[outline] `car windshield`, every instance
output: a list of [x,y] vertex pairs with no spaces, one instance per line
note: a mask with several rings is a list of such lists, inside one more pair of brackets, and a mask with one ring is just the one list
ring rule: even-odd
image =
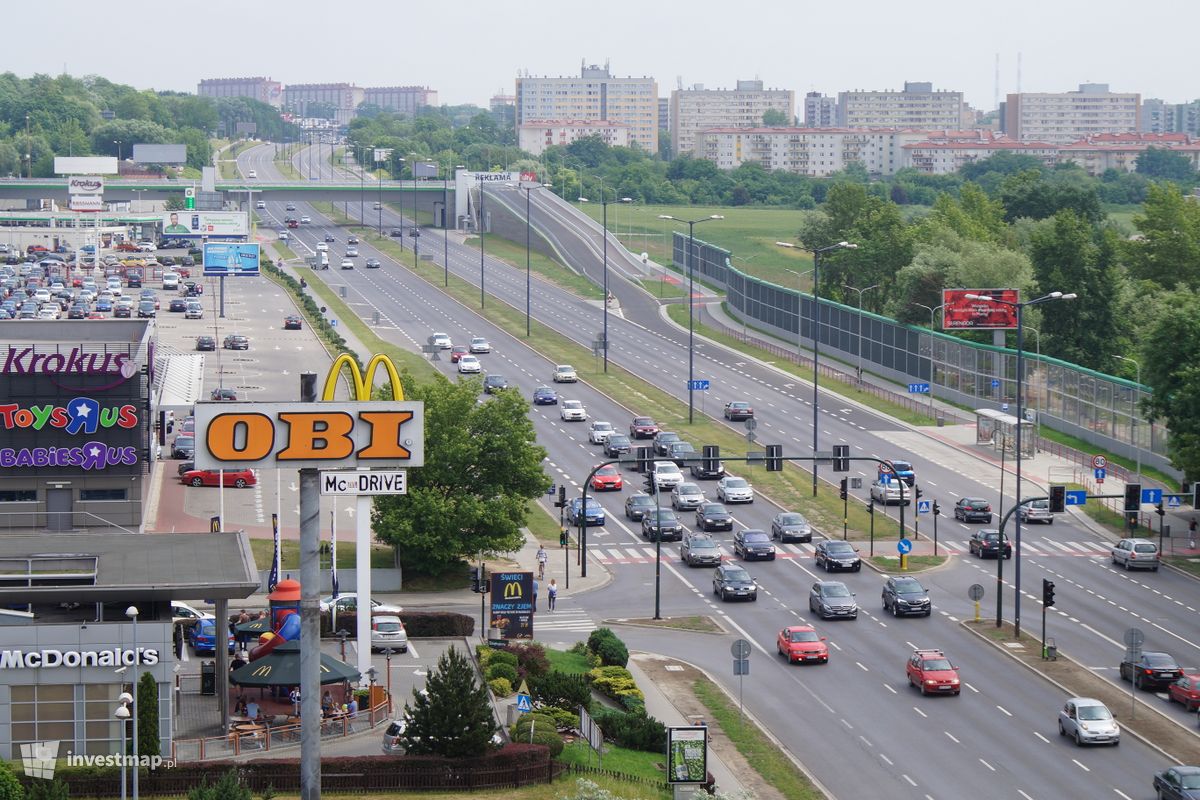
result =
[[592,429],[599,432],[602,431],[612,431],[612,424],[605,422],[597,422],[592,424]]
[[1180,776],[1181,780],[1181,785],[1183,789],[1200,789],[1200,774],[1191,775],[1185,774]]
[[902,461],[893,461],[892,464],[897,473],[910,472],[912,471],[912,467],[910,463]]
[[620,444],[628,444],[629,442],[628,437],[623,435],[614,435],[610,436],[608,441],[610,446]]
[[717,514],[726,513],[726,510],[722,504],[707,504],[702,507],[703,514]]
[[633,424],[639,426],[647,426],[655,424],[651,418],[644,417],[640,417],[633,420]]
[[715,544],[711,538],[706,536],[693,536],[690,540],[690,546],[693,548],[710,548],[715,546]]
[[826,548],[828,553],[837,555],[852,554],[855,552],[853,546],[844,542],[828,542]]
[[656,511],[657,521],[665,523],[674,522],[676,519],[674,512],[670,510],[663,509],[659,509]]
[[924,660],[923,664],[923,668],[930,671],[941,670],[948,671],[953,669],[947,658],[933,658]]
[[850,596],[849,590],[843,584],[830,584],[822,587],[820,591],[823,596],[830,597],[846,597]]
[[[593,498],[588,498],[586,505],[587,510],[592,511],[598,511],[602,509],[600,503]],[[578,502],[576,505],[578,506]]]
[[919,593],[923,591],[923,586],[916,579],[910,578],[901,578],[895,580],[893,584],[895,589],[899,593]]
[[599,476],[612,476],[618,474],[616,468],[610,465],[608,466],[600,467],[595,474]]
[[676,490],[680,495],[689,494],[700,494],[701,492],[700,488],[695,484],[687,483],[679,485]]
[[797,525],[802,524],[806,521],[804,517],[797,513],[788,513],[779,515],[778,521],[782,525]]
[[1082,705],[1078,707],[1078,718],[1081,720],[1107,720],[1112,718],[1111,712],[1104,705]]
[[1151,553],[1156,551],[1156,546],[1153,544],[1137,544],[1134,548],[1135,551],[1141,553]]
[[755,531],[753,532],[746,532],[744,535],[744,541],[752,543],[765,543],[770,541],[769,537],[762,531]]
[[789,632],[788,636],[789,642],[815,642],[820,640],[815,631],[805,630],[794,630]]
[[563,407],[569,409],[577,409],[582,407],[581,401],[568,400],[563,402]]
[[647,495],[636,495],[631,498],[631,505],[636,506],[651,506],[655,505],[654,499]]
[[744,581],[749,582],[751,579],[749,573],[743,569],[737,568],[739,569],[728,569],[725,574],[725,579],[731,581]]
[[731,478],[726,480],[725,485],[728,488],[745,488],[749,485],[745,479],[737,478]]

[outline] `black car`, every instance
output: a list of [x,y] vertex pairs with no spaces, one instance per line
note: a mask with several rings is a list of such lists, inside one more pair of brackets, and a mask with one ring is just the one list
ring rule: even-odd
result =
[[128,304],[119,304],[114,307],[113,314],[114,318],[129,318],[132,313],[132,307]]
[[1130,680],[1138,689],[1164,689],[1181,677],[1183,673],[1180,667],[1173,657],[1166,653],[1160,652],[1144,651],[1136,661],[1122,660],[1118,671],[1122,680]]
[[861,560],[856,549],[846,541],[838,540],[824,540],[817,543],[815,555],[815,564],[828,572],[839,570],[845,570],[857,572],[861,570]]
[[993,518],[992,510],[989,502],[980,498],[964,497],[959,499],[954,507],[954,518],[966,522],[980,521],[986,523],[991,523]]
[[742,599],[753,601],[757,599],[757,584],[743,566],[733,563],[719,565],[714,572],[713,579],[713,593],[723,600]]
[[185,473],[195,469],[195,462],[192,460],[185,460],[178,464],[177,473],[180,477]]
[[248,350],[250,345],[249,337],[241,334],[230,334],[225,337],[222,345],[224,349],[237,350]]
[[359,244],[359,240],[357,236],[351,234],[347,239],[347,244],[355,245]]
[[1164,800],[1200,800],[1200,766],[1173,766],[1155,774],[1153,780],[1153,787],[1158,797]]
[[144,300],[138,303],[137,316],[140,318],[149,318],[156,317],[157,310],[156,310],[154,301],[148,300]]
[[624,512],[626,517],[633,521],[641,521],[646,514],[653,511],[657,506],[654,498],[647,494],[639,493],[628,496],[624,505]]
[[733,518],[722,503],[708,502],[700,505],[696,510],[696,527],[702,531],[721,530],[733,530]]
[[689,566],[708,565],[715,566],[721,564],[722,556],[720,547],[711,537],[703,533],[694,532],[684,535],[680,548],[680,557]]
[[331,234],[327,233],[324,237],[324,242],[329,243],[336,242],[336,238]]
[[771,536],[783,543],[794,541],[806,543],[812,541],[812,530],[810,524],[803,514],[796,512],[782,512],[774,517],[771,526]]
[[186,310],[186,300],[180,297],[170,299],[168,310],[171,312],[182,312]]
[[709,479],[718,480],[726,475],[723,464],[720,460],[700,460],[693,462],[690,466],[690,472],[692,477],[699,479]]
[[141,274],[135,271],[130,271],[127,275],[127,284],[128,288],[141,288],[142,284],[142,278]]
[[192,459],[195,454],[195,439],[194,435],[189,435],[181,434],[176,437],[172,446],[172,458]]
[[681,540],[683,536],[683,525],[671,509],[653,508],[644,513],[641,520],[642,526],[642,536],[647,539],[653,541],[661,538],[662,541]]
[[613,458],[618,458],[623,454],[631,452],[632,445],[628,437],[623,434],[611,434],[606,438],[603,450],[606,456]]
[[70,307],[68,311],[68,319],[85,319],[90,311],[86,305],[77,304]]
[[214,337],[210,335],[202,335],[198,337],[197,336],[195,348],[198,351],[216,351],[216,341]]
[[399,237],[403,236],[403,230],[396,228],[390,230],[389,236],[394,237]]
[[693,445],[688,442],[680,441],[668,444],[666,455],[680,467],[683,468],[685,460],[695,458],[697,454]]
[[490,374],[485,377],[483,384],[484,391],[489,394],[493,394],[509,387],[507,380],[504,376],[496,374]]
[[193,255],[183,255],[180,260],[180,265],[186,267],[190,267],[195,266],[195,260]]
[[301,330],[303,326],[302,319],[299,315],[292,314],[285,317],[283,328],[286,330]]
[[734,534],[733,552],[744,560],[754,560],[758,559],[775,560],[776,556],[775,548],[766,532],[758,529],[744,529]]
[[237,401],[238,399],[235,389],[229,388],[214,388],[210,393],[210,400],[217,401]]
[[916,578],[909,576],[889,576],[885,582],[882,592],[883,611],[890,611],[896,617],[903,615],[917,615],[930,616],[932,607],[928,591]]
[[365,263],[365,267],[368,269],[375,269],[381,267],[381,263],[379,259],[375,258],[368,258]]
[[[998,558],[1001,552],[1001,533],[995,529],[983,529],[973,533],[969,541],[969,552],[981,558]],[[1003,537],[1003,557],[1010,560],[1012,556],[1012,547],[1006,533]]]
[[653,438],[653,448],[655,455],[666,456],[669,454],[669,445],[673,443],[682,441],[680,435],[676,433],[667,431],[661,431]]

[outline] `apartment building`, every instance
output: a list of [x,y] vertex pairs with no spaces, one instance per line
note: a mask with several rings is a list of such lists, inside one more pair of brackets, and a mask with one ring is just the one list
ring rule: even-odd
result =
[[544,120],[577,120],[620,123],[630,127],[630,143],[652,154],[658,151],[658,116],[659,100],[656,80],[650,77],[613,77],[607,62],[603,67],[584,63],[578,76],[541,77],[519,76],[515,83],[517,129],[527,123]]
[[1058,161],[1078,164],[1092,176],[1099,176],[1109,169],[1130,172],[1136,171],[1137,161],[1141,154],[1150,148],[1164,149],[1187,156],[1194,170],[1200,162],[1200,143],[1182,132],[1170,133],[1101,134],[1059,147]]
[[872,175],[890,175],[900,168],[901,156],[900,145],[909,141],[919,141],[929,136],[927,132],[833,128],[720,128],[697,132],[694,156],[711,161],[724,170],[734,169],[745,163],[757,163],[768,171],[781,170],[816,177],[826,176],[845,169],[850,163],[861,163]]
[[219,98],[226,97],[246,97],[279,108],[282,102],[283,88],[282,83],[263,77],[202,79],[198,84],[197,95],[201,97]]
[[658,126],[660,131],[669,131],[670,127],[670,109],[671,101],[670,97],[660,97],[658,100],[658,115],[659,113]]
[[518,145],[520,149],[538,157],[550,146],[564,146],[586,136],[599,136],[607,145],[628,147],[630,143],[630,129],[628,125],[606,121],[566,120],[545,120],[526,123],[518,126]]
[[415,86],[392,86],[390,87],[371,87],[363,89],[363,103],[377,106],[388,111],[411,116],[415,114],[418,109],[428,106],[438,106],[438,92],[427,87]]
[[958,129],[963,125],[964,107],[962,92],[934,91],[930,82],[905,82],[903,91],[851,91],[839,92],[837,102],[837,128],[875,128],[882,127],[936,129]]
[[1004,111],[1004,133],[1018,141],[1050,142],[1065,145],[1100,134],[1138,132],[1142,97],[1137,93],[1116,93],[1109,91],[1109,84],[1081,84],[1078,91],[1058,93],[1023,93],[1007,95]]
[[818,92],[810,92],[805,95],[804,104],[804,128],[828,128],[835,127],[837,123],[837,98],[828,96]]
[[950,174],[975,161],[988,158],[1000,152],[1014,152],[1038,158],[1045,166],[1052,167],[1058,160],[1059,146],[1051,143],[1018,142],[1005,136],[991,136],[989,131],[980,131],[982,137],[973,139],[951,137],[904,144],[900,146],[903,154],[901,165],[906,168],[912,168],[924,174]]
[[283,97],[284,108],[301,117],[315,116],[309,109],[314,106],[332,106],[334,110],[333,121],[340,125],[348,124],[355,115],[357,107],[363,103],[365,94],[362,88],[346,83],[324,83],[320,84],[297,84],[285,86]]
[[788,125],[794,124],[795,100],[793,91],[781,89],[764,89],[762,80],[738,80],[735,89],[705,89],[700,83],[689,89],[675,89],[670,96],[670,126],[672,151],[675,156],[693,152],[696,133],[701,130],[716,128],[749,128],[762,127],[765,113],[772,110],[782,113]]

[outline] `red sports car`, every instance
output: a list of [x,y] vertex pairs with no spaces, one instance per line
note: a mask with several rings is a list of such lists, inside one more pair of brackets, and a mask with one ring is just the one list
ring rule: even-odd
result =
[[591,482],[591,488],[596,492],[608,490],[620,491],[623,487],[623,480],[621,475],[614,465],[606,465],[598,469],[593,476]]
[[787,627],[781,630],[777,638],[777,647],[780,654],[787,658],[789,663],[797,662],[808,663],[827,663],[829,655],[825,637],[818,635],[813,626],[809,625],[797,625]]
[[1170,701],[1178,702],[1184,705],[1186,711],[1191,712],[1200,708],[1200,674],[1186,674],[1171,684],[1168,688]]
[[[213,470],[190,470],[179,476],[182,484],[198,487],[203,486],[218,486],[223,473]],[[255,474],[250,470],[227,470],[223,472],[224,483],[225,487],[243,488],[256,485],[257,481]]]

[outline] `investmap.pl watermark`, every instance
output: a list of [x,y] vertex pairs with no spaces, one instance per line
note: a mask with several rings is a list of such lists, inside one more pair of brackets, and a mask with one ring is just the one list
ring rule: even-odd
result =
[[[165,759],[159,755],[144,755],[116,754],[96,755],[76,754],[68,750],[65,756],[66,766],[73,767],[83,766],[98,767],[139,767],[154,770],[174,767],[176,763],[174,759]],[[53,779],[60,749],[60,741],[51,740],[20,745],[22,765],[25,775],[32,778]]]

